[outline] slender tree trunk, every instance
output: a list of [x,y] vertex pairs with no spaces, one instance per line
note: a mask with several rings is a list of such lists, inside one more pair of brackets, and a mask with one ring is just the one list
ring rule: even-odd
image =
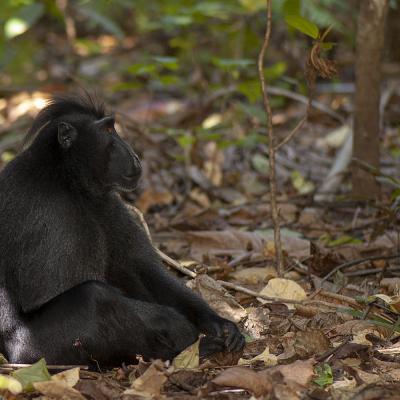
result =
[[386,33],[385,42],[388,44],[385,46],[387,49],[387,54],[385,54],[390,62],[400,63],[400,47],[399,43],[400,37],[400,3],[399,1],[396,8],[390,8],[388,12],[386,27]]
[[[385,18],[388,6],[388,0],[360,0],[360,8],[358,20],[358,28],[356,46],[356,86],[354,120],[354,130],[353,157],[379,169],[379,112],[382,51],[383,53]],[[353,196],[357,198],[376,199],[380,197],[380,187],[372,174],[355,162],[352,169]]]

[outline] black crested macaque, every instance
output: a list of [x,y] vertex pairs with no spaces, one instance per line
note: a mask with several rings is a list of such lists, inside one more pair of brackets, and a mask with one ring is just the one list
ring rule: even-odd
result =
[[103,106],[86,94],[82,97],[65,96],[54,97],[36,118],[27,136],[32,141],[31,145],[6,166],[0,174],[0,351],[12,363],[32,363],[43,357],[51,364],[84,364],[96,362],[104,366],[118,365],[122,362],[135,362],[136,355],[142,355],[146,359],[171,359],[189,345],[196,341],[200,333],[207,335],[201,340],[200,351],[203,356],[222,350],[239,350],[243,348],[244,339],[235,324],[217,315],[204,301],[166,271],[141,226],[129,212],[116,192],[134,190],[141,174],[141,165],[138,157],[128,144],[119,137],[114,127],[114,116],[106,113]]

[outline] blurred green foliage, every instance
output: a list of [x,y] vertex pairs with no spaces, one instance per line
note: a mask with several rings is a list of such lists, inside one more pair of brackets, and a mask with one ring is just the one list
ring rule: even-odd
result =
[[[77,31],[76,44],[85,47],[88,56],[98,54],[100,49],[96,39],[100,34],[108,34],[120,41],[127,37],[139,37],[142,43],[146,43],[146,37],[161,37],[159,45],[143,46],[141,59],[124,67],[124,71],[132,77],[114,86],[116,90],[132,89],[144,84],[150,84],[155,87],[188,85],[182,78],[191,69],[198,68],[200,73],[205,74],[210,84],[221,85],[239,80],[248,82],[246,86],[241,85],[242,93],[252,101],[256,100],[258,92],[255,88],[255,61],[265,23],[265,0],[205,0],[200,2],[196,0],[68,0],[2,0],[0,11],[0,69],[15,83],[32,80],[32,74],[47,64],[49,50],[45,47],[53,45],[49,42],[53,34],[65,36],[65,11],[59,4],[66,4]],[[336,30],[344,30],[343,23],[337,16],[347,14],[349,7],[346,0],[273,0],[273,16],[275,21],[285,19],[291,27],[309,35],[315,39],[319,33],[318,27],[324,28],[333,23]],[[274,79],[279,78],[287,68],[281,62],[278,66],[271,66]],[[212,72],[219,69],[218,77]],[[208,65],[214,68],[202,68]]]

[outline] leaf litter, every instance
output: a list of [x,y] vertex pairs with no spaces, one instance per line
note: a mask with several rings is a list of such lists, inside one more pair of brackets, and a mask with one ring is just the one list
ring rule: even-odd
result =
[[[261,145],[238,152],[231,147],[218,147],[212,140],[198,141],[189,149],[183,149],[178,142],[149,124],[150,135],[138,135],[127,125],[127,140],[135,143],[144,161],[145,171],[142,189],[136,195],[136,205],[144,212],[156,246],[196,274],[194,280],[178,275],[220,314],[238,323],[246,339],[245,351],[240,355],[218,354],[214,359],[202,360],[198,359],[198,344],[189,347],[171,362],[137,360],[137,365],[125,365],[111,371],[93,372],[71,367],[57,375],[43,360],[26,369],[11,365],[4,359],[0,364],[0,393],[4,399],[105,399],[241,399],[260,398],[283,399],[341,399],[400,398],[400,352],[399,348],[400,316],[400,260],[393,257],[399,249],[399,221],[392,209],[389,190],[385,190],[382,205],[361,208],[349,199],[326,204],[314,202],[307,193],[312,186],[319,187],[332,160],[332,151],[343,139],[342,127],[337,127],[337,136],[318,141],[322,134],[332,129],[315,120],[308,135],[300,135],[280,152],[277,159],[281,195],[278,200],[283,228],[282,233],[285,267],[284,276],[279,278],[274,267],[274,246],[265,159],[266,147]],[[146,108],[146,122],[157,122],[161,112],[148,113],[148,109],[167,108],[175,99],[138,105],[124,99],[123,111],[139,117],[142,109]],[[168,114],[172,119],[165,121],[165,128],[176,128],[194,109],[181,100],[178,112]],[[254,118],[238,122],[244,132],[259,128],[260,120]],[[233,99],[224,115],[215,104],[213,112],[224,120],[237,105]],[[8,100],[10,104],[32,100],[38,93]],[[387,144],[383,143],[384,164],[393,164]],[[176,162],[183,152],[184,162]]]

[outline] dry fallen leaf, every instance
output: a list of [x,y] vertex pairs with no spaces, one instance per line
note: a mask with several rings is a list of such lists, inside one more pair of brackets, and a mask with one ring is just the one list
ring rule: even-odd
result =
[[63,371],[52,376],[52,381],[56,381],[61,382],[71,387],[75,386],[79,380],[80,376],[79,373],[81,368],[77,367],[67,370]]
[[400,293],[400,278],[396,277],[392,277],[394,278],[383,278],[380,282],[380,286],[387,289],[390,293],[390,294],[397,295]]
[[298,360],[290,364],[286,365],[282,365],[276,366],[268,370],[260,372],[260,374],[266,374],[264,373],[272,374],[278,371],[282,374],[284,381],[290,386],[294,384],[297,385],[306,386],[310,383],[314,376],[314,366],[316,362],[313,358],[306,360]]
[[178,355],[174,359],[172,363],[173,367],[177,369],[184,369],[197,368],[199,365],[199,347],[200,339],[185,349]]
[[[287,279],[281,278],[273,278],[268,283],[259,293],[266,296],[279,298],[291,300],[303,300],[307,298],[307,296],[304,290],[300,285],[293,281]],[[268,301],[260,298],[257,299],[264,304],[268,303]],[[286,304],[290,310],[295,308],[293,304]]]
[[136,207],[145,213],[153,206],[158,205],[167,205],[171,203],[174,199],[173,195],[167,191],[157,191],[153,189],[147,189],[141,194],[139,198],[136,202]]
[[65,400],[69,399],[76,400],[81,400],[85,398],[79,391],[73,388],[79,380],[79,372],[81,368],[77,367],[72,369],[66,370],[52,376],[51,381],[37,382],[33,384],[34,388],[44,395],[56,399],[60,399]]
[[102,377],[96,380],[81,379],[77,384],[75,388],[88,399],[102,400],[115,399],[120,399],[122,392],[122,387],[118,386],[113,382],[108,379],[104,379]]
[[314,355],[319,355],[325,352],[330,348],[331,344],[329,340],[324,333],[320,330],[315,329],[311,330],[310,330],[296,332],[295,339],[293,346],[296,353],[300,358],[308,358]]
[[38,391],[45,396],[53,399],[62,400],[85,400],[86,398],[77,390],[69,386],[65,382],[54,380],[56,381],[51,380],[53,381],[35,382],[33,384],[34,388]]
[[268,282],[272,278],[277,277],[276,269],[272,266],[267,266],[265,267],[253,267],[247,268],[233,272],[231,275],[234,279],[240,283],[245,284],[253,284],[264,283]]
[[167,370],[164,364],[161,360],[155,360],[142,375],[132,382],[131,388],[124,391],[123,395],[138,395],[147,398],[147,397],[160,396],[162,388],[164,384],[167,380],[167,374],[171,373],[173,369],[172,367]]
[[212,381],[219,386],[229,386],[237,388],[241,388],[247,390],[251,392],[257,397],[268,394],[272,391],[272,384],[269,377],[260,375],[252,370],[246,368],[236,367],[225,370]]
[[338,391],[336,390],[343,391],[348,391],[353,389],[356,388],[357,384],[356,380],[352,378],[353,379],[348,379],[345,377],[341,377],[343,378],[339,380],[334,382],[332,385],[332,390]]
[[251,359],[245,359],[241,358],[238,363],[238,365],[250,365],[257,362],[263,362],[265,366],[274,366],[276,365],[278,361],[277,356],[273,355],[275,354],[270,354],[269,349],[269,347],[265,347],[267,348],[260,354]]

